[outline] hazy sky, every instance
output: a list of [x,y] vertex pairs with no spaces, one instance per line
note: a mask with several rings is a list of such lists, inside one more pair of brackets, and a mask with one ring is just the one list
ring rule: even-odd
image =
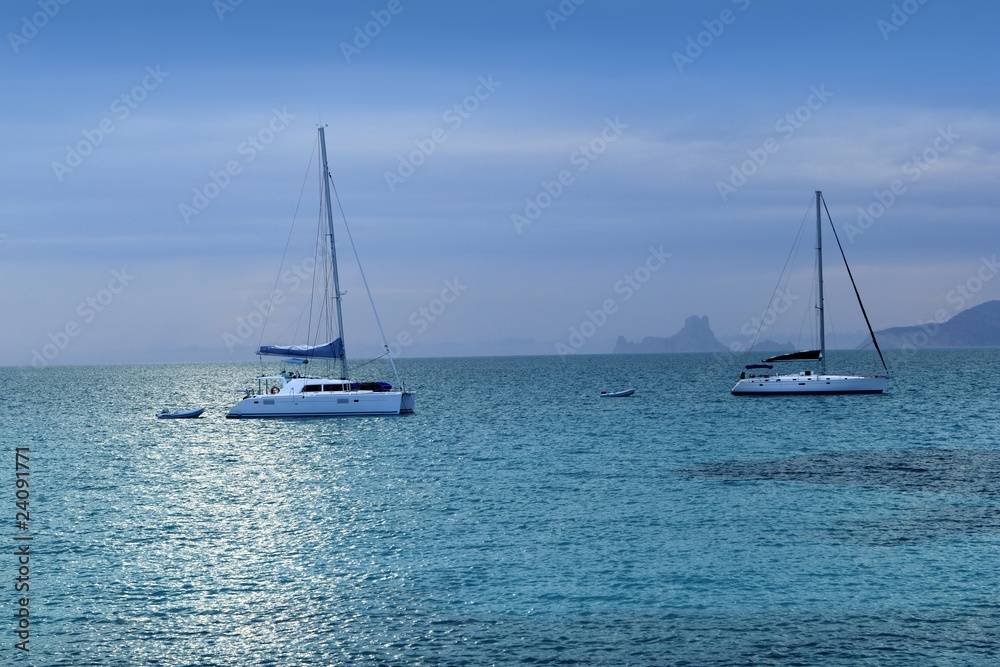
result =
[[[585,0],[267,2],[260,0],[86,2],[82,0],[9,0],[0,11],[4,30],[0,242],[2,365],[250,359],[261,335],[257,313],[276,287],[282,292],[266,330],[280,335],[297,316],[298,274],[277,273],[320,123],[326,124],[332,170],[386,333],[403,355],[532,351],[555,354],[560,343],[582,353],[608,352],[617,336],[672,335],[689,315],[707,315],[720,338],[737,334],[763,312],[816,189],[823,189],[876,328],[910,324],[1000,297],[996,266],[1000,163],[1000,58],[995,35],[1000,6],[988,1],[730,0],[676,2]],[[347,238],[340,236],[349,352],[366,352],[376,340]],[[831,309],[846,332],[860,329],[837,276],[830,271]],[[296,230],[310,234],[317,185],[307,181]],[[309,254],[292,242],[284,269],[307,274]],[[808,300],[810,272],[791,290],[800,305]]]

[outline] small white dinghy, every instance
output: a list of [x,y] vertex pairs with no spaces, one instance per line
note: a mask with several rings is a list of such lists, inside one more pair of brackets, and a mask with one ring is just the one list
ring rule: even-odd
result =
[[602,391],[599,397],[627,397],[632,396],[635,392],[635,388],[614,392],[610,392]]
[[197,418],[204,412],[204,408],[200,408],[184,411],[173,411],[168,408],[164,408],[157,414],[157,418],[162,419],[196,418]]

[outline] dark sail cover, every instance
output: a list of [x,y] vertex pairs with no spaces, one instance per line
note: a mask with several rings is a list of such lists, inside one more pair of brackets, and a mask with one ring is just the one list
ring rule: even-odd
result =
[[816,361],[820,360],[820,350],[805,350],[771,357],[764,360],[765,362],[788,361]]
[[344,356],[344,349],[341,338],[337,339],[324,345],[316,346],[308,346],[304,345],[294,346],[261,346],[256,353],[259,355],[266,355],[283,356],[305,358],[325,358],[338,359]]

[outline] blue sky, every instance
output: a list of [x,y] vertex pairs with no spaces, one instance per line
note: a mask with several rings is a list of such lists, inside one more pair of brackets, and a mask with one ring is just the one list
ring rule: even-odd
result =
[[[736,334],[764,309],[815,190],[823,189],[876,328],[916,323],[1000,297],[1000,280],[992,280],[1000,159],[994,30],[1000,11],[993,3],[720,0],[692,2],[586,1],[437,2],[432,0],[279,3],[256,0],[98,3],[18,0],[3,4],[0,67],[4,81],[0,272],[3,284],[2,365],[251,359],[261,330],[238,336],[272,292],[319,123],[325,124],[334,177],[386,331],[402,356],[556,351],[589,321],[573,353],[606,353],[617,336],[673,335],[690,315],[707,315],[720,338]],[[344,262],[349,353],[367,354],[376,336],[354,263]],[[846,333],[862,328],[838,278],[830,274],[831,310]],[[280,333],[299,314],[287,282],[265,334]],[[787,314],[770,333],[795,343],[801,320]],[[292,244],[288,262],[304,261],[308,250]],[[808,269],[797,293],[808,297]]]

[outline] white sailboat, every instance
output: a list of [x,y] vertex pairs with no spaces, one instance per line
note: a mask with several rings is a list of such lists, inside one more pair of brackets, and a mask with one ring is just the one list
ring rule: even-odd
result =
[[[245,397],[227,413],[227,418],[271,418],[394,415],[414,412],[415,393],[404,388],[394,390],[388,382],[358,382],[349,378],[344,336],[340,287],[335,246],[331,194],[331,176],[328,165],[324,129],[319,127],[324,198],[336,312],[338,338],[326,344],[285,346],[263,345],[256,351],[259,356],[270,355],[286,357],[286,362],[302,368],[317,360],[339,361],[340,377],[315,376],[286,370],[278,374],[257,377],[257,389],[248,389]],[[382,338],[397,384],[402,385],[383,333]]]
[[[762,363],[749,364],[741,374],[740,378],[731,391],[732,395],[863,394],[881,394],[885,390],[888,380],[887,376],[866,376],[831,374],[827,372],[826,361],[823,274],[822,227],[821,206],[825,206],[821,191],[816,191],[817,278],[818,282],[817,306],[819,323],[819,349],[779,355],[764,359]],[[819,373],[812,370],[800,371],[794,374],[780,374],[772,375],[765,372],[773,369],[772,362],[782,363],[812,360],[819,363]],[[838,238],[837,242],[870,334],[883,366],[888,371],[858,292]],[[832,227],[836,239],[836,230]]]

